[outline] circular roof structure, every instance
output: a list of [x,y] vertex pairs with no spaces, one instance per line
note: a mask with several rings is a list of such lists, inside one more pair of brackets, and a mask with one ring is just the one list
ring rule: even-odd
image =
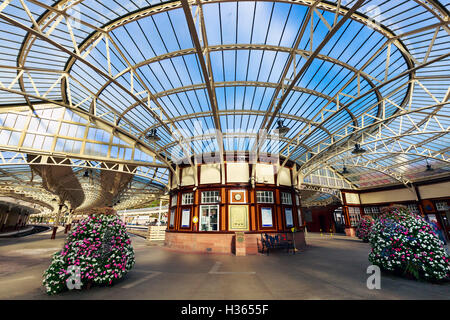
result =
[[[406,184],[449,175],[449,153],[450,37],[448,1],[383,1],[379,0],[327,1],[302,0],[262,1],[195,0],[191,1],[41,0],[6,0],[0,6],[0,142],[2,179],[20,185],[20,180],[32,179],[40,165],[70,167],[85,195],[80,206],[74,199],[75,207],[89,208],[105,197],[114,202],[126,193],[130,202],[122,201],[122,207],[135,205],[150,194],[162,194],[169,182],[169,173],[181,162],[192,163],[193,157],[208,153],[219,154],[221,159],[228,153],[278,154],[280,167],[291,161],[296,163],[304,184],[330,188],[370,188],[395,184]],[[122,176],[115,185],[101,185],[96,189],[81,179],[87,175],[106,182],[103,171]],[[14,171],[22,165],[31,166],[29,171]],[[130,183],[139,186],[131,193]]]

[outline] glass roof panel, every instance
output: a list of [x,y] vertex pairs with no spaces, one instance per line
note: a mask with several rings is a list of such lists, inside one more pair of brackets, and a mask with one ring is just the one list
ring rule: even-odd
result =
[[[171,166],[180,154],[191,156],[204,152],[243,151],[277,152],[296,162],[300,170],[310,173],[304,179],[315,184],[326,183],[337,187],[342,178],[333,176],[336,181],[326,182],[329,177],[313,174],[320,169],[329,170],[331,164],[339,173],[346,164],[351,172],[348,177],[353,187],[367,187],[395,183],[408,183],[417,179],[444,175],[448,167],[448,148],[450,64],[447,2],[369,0],[354,8],[357,1],[341,1],[338,15],[336,1],[318,2],[312,11],[313,1],[201,1],[190,7],[191,15],[186,16],[181,2],[100,0],[68,1],[39,0],[31,2],[11,1],[0,13],[0,133],[2,150],[23,150],[83,157],[96,156],[113,161],[154,162],[160,166]],[[268,140],[257,146],[256,136],[261,129],[269,132]],[[275,137],[274,133],[280,123],[290,130],[282,137]],[[351,153],[356,143],[366,150],[363,155]],[[422,173],[428,160],[437,169]],[[65,9],[68,15],[62,16],[58,8]]]

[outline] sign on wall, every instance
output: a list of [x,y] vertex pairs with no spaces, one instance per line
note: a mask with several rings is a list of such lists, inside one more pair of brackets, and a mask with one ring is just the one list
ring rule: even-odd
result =
[[273,225],[272,212],[272,208],[270,207],[263,207],[265,208],[261,208],[262,226],[265,227],[272,227]]
[[181,226],[184,227],[189,227],[190,225],[190,209],[183,209],[182,214],[182,221]]
[[234,205],[230,206],[229,207],[229,230],[248,230],[248,206]]
[[170,227],[174,227],[175,210],[176,209],[172,209],[170,215],[170,220],[169,225]]
[[285,208],[286,227],[292,227],[294,226],[293,221],[292,208]]

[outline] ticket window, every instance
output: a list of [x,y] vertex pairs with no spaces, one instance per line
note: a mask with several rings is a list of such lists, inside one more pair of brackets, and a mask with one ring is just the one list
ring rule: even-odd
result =
[[219,229],[219,222],[218,224],[219,218],[219,206],[217,205],[202,205],[200,209],[200,231],[218,231]]

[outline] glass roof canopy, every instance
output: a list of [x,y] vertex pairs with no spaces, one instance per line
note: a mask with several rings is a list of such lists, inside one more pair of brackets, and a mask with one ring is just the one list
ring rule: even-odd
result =
[[[448,1],[317,1],[309,0],[257,1],[95,1],[10,0],[0,4],[0,136],[0,150],[36,154],[63,155],[79,162],[93,161],[135,165],[133,173],[156,187],[167,184],[169,171],[181,160],[190,162],[191,156],[212,152],[220,154],[231,152],[277,153],[281,155],[280,166],[295,160],[304,183],[335,188],[365,188],[402,183],[406,185],[421,179],[449,175],[449,132],[450,38]],[[277,134],[278,119],[290,130],[284,135]],[[356,142],[367,151],[362,154],[352,154]],[[152,129],[157,129],[158,141],[148,136]],[[63,116],[52,117],[56,112],[64,112]],[[428,163],[433,170],[426,171]]]

